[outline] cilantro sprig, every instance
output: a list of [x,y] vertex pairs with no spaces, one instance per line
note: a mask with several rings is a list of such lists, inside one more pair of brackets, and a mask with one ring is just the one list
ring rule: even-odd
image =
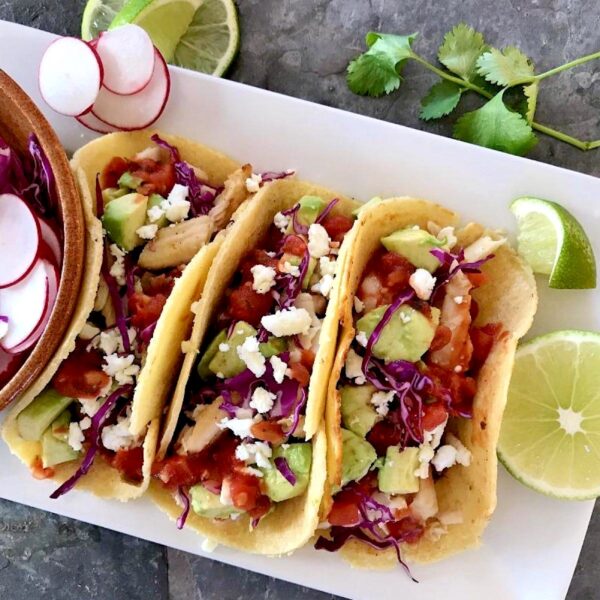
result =
[[457,139],[519,155],[527,153],[538,141],[535,131],[548,135],[583,150],[600,148],[600,140],[584,141],[534,121],[541,81],[549,77],[600,57],[600,52],[584,56],[547,71],[536,74],[532,60],[515,47],[511,46],[501,49],[488,46],[482,34],[462,22],[446,34],[437,56],[441,67],[436,66],[415,52],[412,47],[417,35],[399,35],[371,32],[365,37],[368,50],[349,63],[347,71],[347,81],[351,90],[357,94],[377,97],[397,91],[403,81],[402,70],[408,59],[417,62],[440,77],[421,101],[420,118],[427,121],[448,116],[455,110],[466,93],[473,92],[487,100],[479,109],[464,114],[455,123],[453,134]]

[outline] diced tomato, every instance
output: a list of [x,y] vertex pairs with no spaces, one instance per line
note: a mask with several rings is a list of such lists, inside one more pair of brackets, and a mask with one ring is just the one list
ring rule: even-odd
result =
[[154,193],[159,194],[166,197],[176,183],[176,174],[173,162],[160,162],[150,159],[143,159],[132,163],[132,175],[141,179],[143,184],[136,190],[140,193],[148,196]]
[[175,283],[175,276],[171,274],[165,274],[155,275],[147,271],[146,270],[140,279],[141,286],[144,293],[151,296],[158,294],[162,294],[168,297],[172,290]]
[[253,520],[261,518],[269,512],[271,506],[271,502],[268,496],[263,494],[256,499],[256,504],[254,508],[248,511],[249,515]]
[[138,292],[136,292],[128,298],[128,306],[131,317],[131,322],[133,326],[142,329],[146,328],[156,322],[160,316],[167,299],[165,295],[160,293],[153,296]]
[[321,221],[321,225],[325,228],[332,241],[338,242],[342,242],[345,235],[352,227],[354,222],[351,218],[341,215],[335,215],[329,214]]
[[140,482],[143,478],[142,469],[144,457],[143,446],[141,446],[131,448],[118,450],[114,455],[111,461],[111,465],[122,473],[126,479],[135,482]]
[[450,395],[450,406],[447,407],[452,415],[457,415],[466,416],[471,414],[472,410],[472,402],[477,390],[477,382],[471,377],[466,375],[442,368],[436,365],[430,364],[427,368],[426,375],[430,377],[433,383],[433,388],[430,390],[430,394],[439,400],[444,403],[448,394]]
[[33,462],[30,467],[32,475],[35,479],[41,480],[50,478],[55,475],[55,471],[52,467],[44,468],[44,467],[40,456],[36,456]]
[[251,511],[257,507],[259,499],[262,495],[260,487],[260,479],[252,475],[238,472],[229,477],[229,489],[233,505],[240,510]]
[[397,445],[401,442],[402,436],[402,430],[397,425],[386,420],[377,422],[367,435],[367,439],[375,449],[379,457],[380,456],[385,456],[388,447]]
[[61,364],[53,378],[52,385],[56,391],[67,397],[76,398],[97,399],[110,383],[110,377],[102,370],[103,360],[101,354],[95,351],[87,351],[84,346],[78,346]]
[[290,377],[295,380],[299,382],[300,386],[304,388],[308,386],[310,379],[310,372],[303,364],[299,363],[290,363],[289,366],[291,373]]
[[410,277],[415,271],[415,267],[405,258],[393,252],[385,252],[380,258],[376,264],[376,272],[378,273],[383,284],[391,290],[394,295],[403,290],[408,286]]
[[307,349],[303,348],[299,348],[301,357],[299,362],[309,371],[312,369],[315,359],[315,355],[314,351],[310,348]]
[[471,362],[470,370],[477,372],[485,362],[495,342],[498,338],[502,330],[502,325],[499,323],[491,323],[481,327],[472,327],[470,330],[470,335],[473,346],[473,352]]
[[255,249],[247,254],[241,261],[239,269],[242,275],[242,281],[253,281],[253,276],[251,270],[255,265],[261,265],[271,267],[277,271],[278,260],[268,255],[265,250]]
[[252,289],[252,281],[246,281],[232,291],[228,299],[228,306],[226,310],[227,315],[234,320],[242,320],[256,327],[260,324],[261,319],[269,312],[274,302],[274,299],[271,294],[260,294]]
[[442,348],[447,345],[450,341],[452,336],[452,332],[448,327],[443,325],[439,325],[436,330],[434,337],[430,345],[429,351],[433,352]]
[[408,517],[413,516],[409,507],[405,507],[405,508],[398,509],[394,509],[393,512],[394,517],[396,521],[400,521],[405,518]]
[[353,490],[350,489],[341,491],[335,495],[333,505],[329,514],[327,520],[331,525],[336,526],[349,527],[358,525],[361,520],[361,516],[359,508],[360,498]]
[[282,249],[284,254],[291,254],[299,257],[303,257],[307,250],[307,244],[305,240],[300,236],[296,235],[288,235],[285,239]]
[[261,422],[252,424],[251,431],[254,438],[274,444],[279,444],[285,440],[285,434],[281,425],[278,422],[262,421]]
[[101,175],[100,181],[102,189],[118,187],[118,180],[125,172],[129,170],[130,163],[127,159],[120,157],[114,157],[105,167]]
[[410,516],[408,516],[398,521],[388,522],[386,525],[391,535],[396,539],[410,544],[415,543],[421,538],[424,532],[424,526],[422,522]]
[[426,431],[430,431],[445,421],[448,415],[447,409],[441,401],[437,401],[430,404],[424,404],[423,408],[424,412],[422,420],[422,428]]
[[480,287],[486,283],[487,279],[487,274],[481,273],[468,273],[466,274],[469,280],[472,284],[474,288]]

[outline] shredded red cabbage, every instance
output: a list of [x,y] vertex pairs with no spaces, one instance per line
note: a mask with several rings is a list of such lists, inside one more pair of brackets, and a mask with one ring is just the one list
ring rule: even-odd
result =
[[261,173],[261,184],[272,181],[282,179],[293,176],[296,171],[290,169],[280,172],[267,172]]
[[144,342],[148,344],[151,340],[155,330],[158,323],[158,320],[143,329],[139,333],[139,338]]
[[179,530],[183,529],[184,526],[190,511],[190,500],[188,494],[184,488],[180,486],[177,491],[178,498],[183,507],[182,514],[177,518],[176,525]]
[[285,457],[278,457],[274,459],[274,463],[277,469],[290,485],[294,486],[297,481],[296,475],[290,467]]
[[88,472],[92,465],[99,448],[101,441],[100,437],[102,429],[114,406],[119,398],[128,396],[133,389],[133,386],[128,384],[120,387],[111,393],[95,415],[91,419],[91,426],[90,431],[91,443],[77,471],[49,496],[50,498],[56,499],[68,492],[74,487],[78,480]]
[[[434,299],[437,292],[445,285],[460,271],[467,273],[480,273],[482,266],[495,256],[492,254],[478,261],[468,262],[464,262],[464,251],[461,249],[457,254],[453,254],[440,248],[430,249],[430,253],[442,263],[440,268],[441,272],[437,274],[437,283],[432,295],[432,300]],[[451,266],[456,263],[456,266]]]
[[334,207],[339,201],[339,198],[335,198],[330,202],[328,204],[319,215],[315,221],[318,225],[319,224],[324,220]]
[[99,178],[99,174],[97,174],[95,183],[96,205],[96,215],[99,220],[104,214],[104,203],[103,199],[101,186]]
[[[277,302],[280,309],[284,309],[292,307],[296,299],[302,290],[302,284],[306,276],[308,269],[310,258],[308,247],[305,241],[305,252],[298,267],[299,269],[299,275],[294,277],[291,273],[278,274],[276,280],[276,285],[275,289],[279,295]],[[281,248],[284,245],[287,235],[281,241]]]
[[119,287],[115,279],[110,273],[108,267],[108,246],[105,241],[105,254],[102,266],[102,275],[107,285],[115,313],[115,321],[123,342],[123,348],[128,354],[131,349],[122,299],[119,292]]
[[0,321],[5,322],[3,323],[7,323],[9,322],[9,318],[5,315],[0,315]]

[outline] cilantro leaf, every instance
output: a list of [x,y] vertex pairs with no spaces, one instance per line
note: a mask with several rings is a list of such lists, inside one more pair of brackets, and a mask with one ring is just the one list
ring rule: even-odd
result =
[[534,76],[534,68],[530,59],[526,56],[516,47],[507,47],[501,51],[493,48],[481,55],[477,61],[477,71],[489,81],[502,86],[511,86],[528,78]]
[[347,79],[348,85],[353,92],[362,95],[378,96],[391,93],[399,87],[403,79],[400,74],[404,62],[413,56],[411,46],[417,34],[403,36],[371,32],[366,35],[366,42],[369,49],[349,63],[347,71]]
[[420,119],[426,120],[437,119],[449,114],[455,109],[460,100],[463,88],[452,82],[446,80],[442,80],[431,87],[427,95],[421,101]]
[[478,57],[487,49],[483,35],[464,23],[460,23],[444,36],[444,40],[438,51],[438,58],[441,63],[452,72],[469,81],[476,73],[475,68]]
[[539,89],[539,82],[535,80],[535,82],[523,87],[523,91],[527,100],[527,107],[526,118],[529,124],[533,122],[534,116],[537,104],[537,100]]
[[533,132],[531,127],[523,117],[507,108],[503,101],[504,89],[479,109],[465,114],[456,123],[454,129],[454,137],[460,140],[513,154],[522,155],[531,149],[537,142],[537,138]]

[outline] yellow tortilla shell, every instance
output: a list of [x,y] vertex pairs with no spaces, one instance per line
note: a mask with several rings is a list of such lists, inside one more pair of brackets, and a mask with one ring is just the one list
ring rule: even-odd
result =
[[[213,520],[200,517],[191,511],[187,521],[188,526],[218,543],[251,552],[272,555],[279,555],[295,550],[309,540],[318,524],[319,510],[326,477],[326,441],[322,421],[327,383],[336,344],[339,294],[339,278],[337,276],[320,333],[319,347],[310,381],[307,403],[305,426],[308,440],[312,438],[313,456],[309,486],[304,494],[296,498],[277,504],[274,510],[262,520],[254,530],[250,530],[248,517],[244,516],[236,520]],[[280,180],[265,186],[255,197],[229,231],[208,275],[203,296],[197,306],[196,318],[190,344],[166,421],[157,455],[159,459],[164,457],[172,440],[184,400],[186,386],[198,353],[228,285],[244,255],[256,245],[272,223],[275,214],[292,206],[304,195],[316,195],[327,201],[340,198],[332,213],[348,215],[359,205],[353,201],[331,191],[309,183],[292,180]],[[170,494],[158,482],[152,482],[149,493],[155,502],[173,518],[179,516],[181,509]],[[340,257],[338,261],[338,274],[344,264]],[[342,248],[339,256],[345,256]]]
[[[436,540],[430,526],[421,540],[415,544],[402,544],[403,558],[422,563],[433,562],[479,544],[481,535],[496,505],[497,458],[496,448],[517,342],[530,328],[537,305],[537,291],[531,270],[506,243],[495,252],[495,257],[482,268],[489,280],[472,294],[481,309],[475,324],[501,322],[506,334],[496,341],[478,376],[478,389],[474,402],[472,419],[451,419],[449,427],[473,454],[470,467],[455,465],[435,483],[440,512],[462,510],[463,523],[447,526],[447,533]],[[345,269],[341,281],[340,318],[341,328],[340,340],[329,384],[326,412],[326,426],[328,438],[328,483],[322,507],[323,515],[327,514],[331,505],[331,488],[340,482],[342,458],[340,397],[337,386],[349,347],[355,334],[352,315],[353,299],[367,262],[380,245],[380,239],[399,229],[414,225],[425,228],[430,220],[443,227],[457,224],[458,216],[449,210],[427,201],[410,198],[391,198],[372,205],[361,211],[358,223],[352,233],[352,245],[346,247]],[[394,550],[379,551],[352,539],[341,550],[342,554],[353,566],[367,568],[390,568],[398,564]],[[458,233],[459,244],[467,245],[486,232],[481,226],[471,224]]]

